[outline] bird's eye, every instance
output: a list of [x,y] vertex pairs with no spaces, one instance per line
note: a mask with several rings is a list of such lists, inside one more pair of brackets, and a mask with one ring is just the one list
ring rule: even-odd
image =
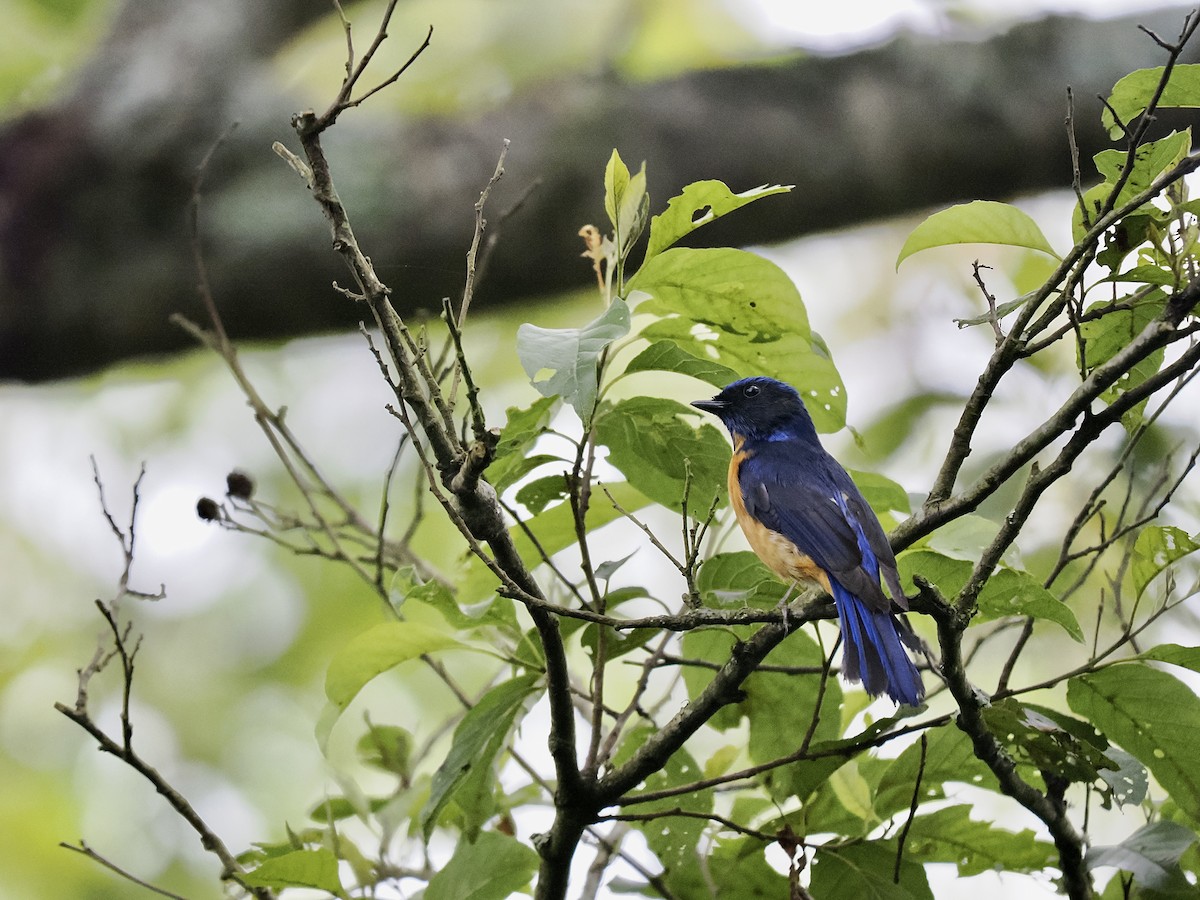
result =
[[753,384],[746,386],[743,392],[745,396],[751,398],[757,396],[760,392],[760,386]]

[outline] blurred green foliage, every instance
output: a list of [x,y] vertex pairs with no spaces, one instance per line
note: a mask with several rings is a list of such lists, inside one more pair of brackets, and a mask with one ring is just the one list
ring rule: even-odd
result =
[[105,34],[109,21],[119,5],[119,0],[3,0],[0,4],[0,80],[0,117],[6,118],[50,100],[84,56]]

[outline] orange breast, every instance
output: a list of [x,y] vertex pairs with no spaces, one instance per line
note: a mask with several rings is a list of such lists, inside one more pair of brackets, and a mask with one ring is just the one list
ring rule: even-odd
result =
[[813,582],[830,593],[830,583],[827,575],[808,555],[801,552],[790,539],[762,524],[747,511],[743,499],[739,479],[740,465],[750,456],[742,447],[743,439],[735,435],[735,450],[731,460],[728,475],[728,489],[731,505],[738,521],[752,549],[765,564],[785,581]]

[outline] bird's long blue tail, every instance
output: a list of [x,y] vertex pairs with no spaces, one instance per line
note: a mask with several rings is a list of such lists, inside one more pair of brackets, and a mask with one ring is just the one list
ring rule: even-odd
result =
[[896,702],[916,706],[920,704],[924,695],[924,687],[918,670],[906,651],[899,630],[900,626],[890,612],[873,611],[834,580],[831,585],[842,633],[843,647],[842,673],[851,682],[861,681],[869,695],[876,696],[885,693]]

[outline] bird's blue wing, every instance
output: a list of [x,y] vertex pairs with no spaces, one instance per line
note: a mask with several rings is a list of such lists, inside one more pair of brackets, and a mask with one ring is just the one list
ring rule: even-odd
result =
[[[793,445],[776,442],[758,448],[741,463],[738,476],[747,511],[764,525],[788,538],[805,554],[871,608],[881,611],[890,610],[890,604],[879,584],[879,554],[873,546],[869,530],[872,525],[887,548],[886,540],[877,521],[848,476],[832,458],[823,453],[798,456]],[[886,561],[893,565],[890,548],[886,549]]]

